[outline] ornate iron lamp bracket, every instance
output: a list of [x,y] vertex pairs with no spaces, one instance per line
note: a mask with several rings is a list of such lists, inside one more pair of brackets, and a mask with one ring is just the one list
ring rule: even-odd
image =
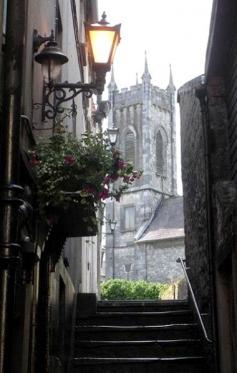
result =
[[45,85],[44,90],[43,104],[44,108],[43,113],[43,118],[51,119],[51,120],[55,119],[58,114],[62,114],[65,109],[62,105],[67,102],[74,99],[78,94],[83,93],[89,99],[93,94],[97,92],[96,85],[94,84],[74,83],[62,82],[64,83],[50,83]]

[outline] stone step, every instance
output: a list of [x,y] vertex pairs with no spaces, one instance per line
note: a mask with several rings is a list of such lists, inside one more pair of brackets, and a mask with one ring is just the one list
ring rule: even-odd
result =
[[204,373],[202,372],[208,373],[210,372],[208,368],[204,356],[190,356],[190,357],[183,356],[176,358],[172,357],[160,358],[146,358],[142,357],[138,358],[74,358],[72,362],[71,373],[135,373]]
[[168,373],[210,373],[202,344],[199,327],[195,321],[193,315],[189,310],[187,301],[100,301],[93,307],[78,307],[78,310],[74,335],[74,344],[73,357],[70,373]]
[[171,357],[184,356],[191,356],[200,355],[202,348],[201,341],[198,339],[180,339],[178,340],[151,340],[129,341],[105,341],[92,340],[80,341],[76,343],[74,351],[74,356],[81,357],[115,357],[119,358],[126,357],[141,357],[139,356],[148,357],[163,357],[167,356]]
[[166,310],[164,311],[158,311],[140,312],[136,311],[126,312],[98,312],[94,315],[81,317],[77,317],[76,322],[77,325],[120,325],[118,324],[127,325],[132,325],[130,324],[139,325],[149,325],[156,324],[158,319],[160,323],[166,323],[171,320],[176,323],[189,322],[193,321],[193,315],[190,311],[186,310]]
[[158,312],[159,311],[164,311],[182,309],[188,309],[188,302],[185,300],[159,300],[155,301],[97,301],[97,311],[100,312],[104,311],[109,312],[133,312],[137,311],[140,312],[144,311],[145,312],[154,311]]
[[165,340],[177,339],[198,338],[199,336],[198,327],[196,323],[172,323],[174,324],[154,325],[135,325],[131,326],[125,325],[88,325],[90,326],[85,325],[75,326],[75,343],[80,340],[109,340],[107,341],[116,340],[124,340],[128,341],[135,340],[146,340],[167,339]]

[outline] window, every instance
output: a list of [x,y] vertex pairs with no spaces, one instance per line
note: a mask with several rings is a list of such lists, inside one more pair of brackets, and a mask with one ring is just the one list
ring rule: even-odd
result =
[[127,162],[131,162],[131,163],[135,164],[135,136],[133,132],[132,131],[128,131],[125,138],[125,159]]
[[124,207],[124,230],[134,230],[135,228],[135,207],[133,206],[126,206],[128,207]]
[[160,130],[157,134],[156,139],[156,170],[158,174],[164,176],[166,173],[167,152],[167,145],[165,141],[163,141],[163,138],[161,133]]

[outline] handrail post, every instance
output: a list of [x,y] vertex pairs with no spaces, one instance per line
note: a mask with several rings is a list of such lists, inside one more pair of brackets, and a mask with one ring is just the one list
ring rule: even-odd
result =
[[176,262],[181,264],[184,274],[186,280],[191,296],[192,301],[196,312],[198,317],[199,321],[201,327],[205,338],[207,342],[212,343],[212,340],[209,339],[207,334],[205,326],[202,319],[195,296],[190,282],[183,259],[179,257],[176,261]]

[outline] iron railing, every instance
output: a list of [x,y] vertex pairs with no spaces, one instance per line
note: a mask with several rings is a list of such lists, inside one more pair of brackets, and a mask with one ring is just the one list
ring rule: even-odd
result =
[[176,261],[181,264],[184,274],[188,287],[190,293],[194,308],[196,312],[199,323],[203,333],[204,337],[207,342],[212,343],[212,340],[208,337],[206,329],[200,312],[199,309],[190,281],[188,276],[186,267],[183,259],[179,257]]

